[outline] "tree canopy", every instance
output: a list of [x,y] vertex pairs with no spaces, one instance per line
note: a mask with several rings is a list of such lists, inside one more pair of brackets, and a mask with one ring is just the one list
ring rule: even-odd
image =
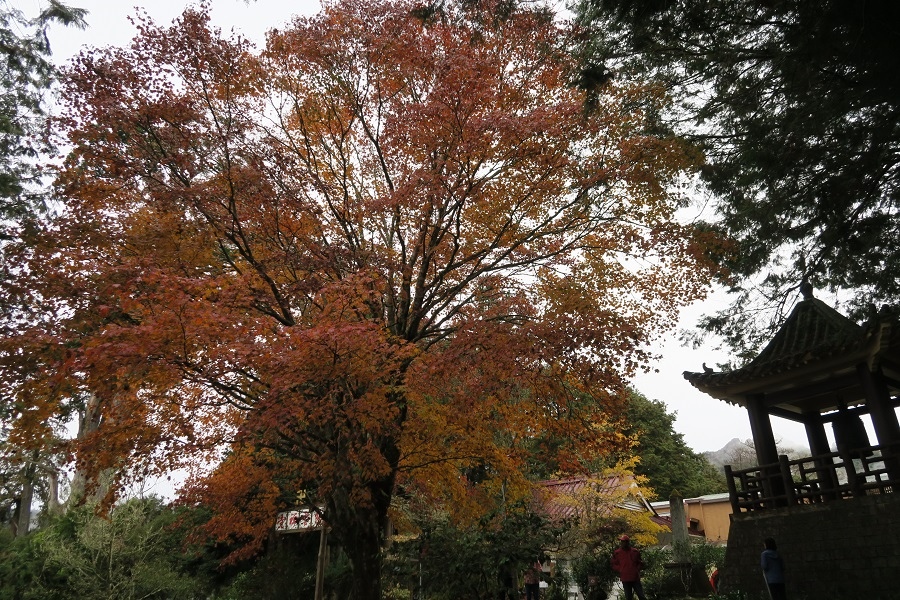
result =
[[35,199],[43,195],[45,187],[40,181],[39,154],[50,148],[46,125],[46,95],[55,79],[56,69],[50,61],[50,46],[46,31],[49,24],[54,22],[83,27],[84,10],[68,7],[54,0],[36,17],[31,20],[5,0],[0,5],[0,55],[2,62],[0,69],[0,220],[0,240],[8,234],[9,220],[24,216],[35,207]]
[[804,278],[834,292],[851,292],[850,307],[861,317],[870,303],[896,303],[900,297],[900,280],[897,273],[900,178],[896,148],[900,145],[900,85],[895,75],[900,65],[900,5],[889,0],[840,1],[784,0],[760,3],[737,0],[638,1],[626,0],[584,0],[580,3],[586,70],[594,74],[642,72],[661,78],[681,101],[681,110],[671,112],[668,125],[702,145],[708,158],[702,177],[717,200],[718,219],[714,226],[736,239],[737,251],[720,257],[735,277],[728,281],[734,300],[730,308],[703,320],[703,328],[721,334],[731,346],[749,355],[766,336],[767,327],[777,322]]
[[648,487],[653,490],[655,498],[667,500],[676,489],[683,498],[688,498],[727,491],[726,484],[721,472],[707,458],[688,447],[681,434],[676,432],[674,427],[676,414],[668,412],[666,405],[658,400],[650,400],[638,392],[631,392],[626,413],[627,426],[624,431],[636,439],[635,453],[639,460],[634,469],[635,474],[646,477]]
[[590,93],[570,83],[577,68],[569,32],[548,9],[524,4],[449,2],[428,9],[406,1],[373,3],[358,0],[327,5],[323,12],[271,32],[262,51],[210,28],[206,7],[188,10],[168,28],[138,17],[139,34],[129,47],[82,52],[66,75],[64,129],[72,148],[56,180],[60,211],[15,248],[17,280],[7,286],[22,298],[19,316],[3,346],[2,374],[18,404],[12,427],[24,436],[41,432],[47,416],[77,410],[85,427],[68,448],[85,471],[120,482],[180,466],[219,465],[209,477],[195,476],[184,497],[214,509],[206,533],[241,547],[234,560],[260,550],[278,509],[300,505],[323,511],[336,541],[348,551],[358,600],[380,597],[380,547],[393,494],[417,492],[462,512],[530,495],[523,468],[541,431],[565,442],[552,450],[561,469],[579,469],[583,458],[610,452],[628,442],[615,428],[625,403],[624,381],[648,356],[646,343],[672,324],[678,308],[704,294],[713,267],[706,257],[714,238],[672,218],[685,199],[678,184],[696,167],[697,153],[656,126],[667,96],[657,85],[614,81]]

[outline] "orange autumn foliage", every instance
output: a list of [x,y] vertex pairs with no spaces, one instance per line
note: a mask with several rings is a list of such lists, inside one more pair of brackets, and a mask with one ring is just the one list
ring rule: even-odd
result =
[[[566,47],[572,32],[547,9],[503,3],[446,3],[432,12],[410,1],[329,3],[322,13],[270,33],[263,51],[211,29],[203,7],[189,10],[169,28],[140,20],[140,34],[129,48],[83,52],[66,75],[64,128],[73,147],[58,177],[61,214],[20,248],[20,277],[47,308],[44,319],[20,324],[18,343],[36,338],[56,387],[30,401],[55,407],[89,395],[101,403],[96,429],[71,444],[80,464],[94,471],[116,468],[121,477],[204,463],[228,446],[232,455],[211,477],[194,479],[186,496],[219,510],[208,533],[258,548],[278,509],[292,505],[301,491],[312,505],[323,505],[335,535],[345,543],[363,588],[377,578],[377,555],[390,500],[398,485],[472,512],[491,499],[496,485],[524,497],[529,489],[523,468],[540,434],[562,441],[554,458],[565,469],[628,442],[616,432],[626,379],[649,360],[648,344],[673,324],[679,307],[704,295],[712,266],[705,258],[711,241],[673,218],[684,202],[675,185],[700,159],[685,143],[654,130],[653,117],[667,102],[659,86],[614,80],[590,94],[572,84],[578,65]],[[486,465],[490,476],[476,485],[459,474],[474,465]],[[357,598],[376,597],[359,587]]]

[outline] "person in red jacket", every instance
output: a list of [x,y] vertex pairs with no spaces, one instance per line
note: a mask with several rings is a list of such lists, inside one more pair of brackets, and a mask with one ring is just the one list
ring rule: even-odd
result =
[[625,594],[625,600],[632,600],[635,592],[640,600],[646,600],[640,579],[640,571],[645,567],[639,551],[631,546],[629,536],[623,534],[620,538],[620,547],[614,551],[611,562],[611,566],[620,576]]

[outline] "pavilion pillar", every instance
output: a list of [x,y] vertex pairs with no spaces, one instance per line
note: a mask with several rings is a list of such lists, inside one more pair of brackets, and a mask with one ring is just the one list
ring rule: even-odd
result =
[[765,406],[765,398],[763,394],[753,394],[747,398],[747,405],[754,445],[759,464],[770,464],[779,462],[776,444],[770,418]]
[[876,367],[874,372],[868,368],[866,364],[861,364],[856,367],[865,392],[867,408],[870,414],[879,445],[885,445],[900,442],[900,425],[893,407],[887,386],[880,368]]
[[819,412],[804,413],[803,419],[811,454],[813,458],[819,483],[819,488],[825,498],[830,499],[837,499],[836,491],[839,483],[832,458],[828,456],[831,451],[828,441],[824,422]]
[[882,456],[886,457],[885,464],[892,480],[900,479],[900,430],[897,415],[893,407],[890,394],[880,367],[870,370],[867,364],[859,364],[857,369],[866,397],[866,403],[877,439],[878,445],[882,446]]
[[825,426],[820,414],[816,413],[805,413],[803,419],[808,441],[810,445],[810,451],[813,456],[827,454],[831,452],[827,436]]
[[776,444],[769,414],[765,405],[765,397],[762,393],[749,395],[746,402],[757,458],[764,480],[764,494],[770,498],[783,496],[785,492],[785,485],[781,478],[778,454]]

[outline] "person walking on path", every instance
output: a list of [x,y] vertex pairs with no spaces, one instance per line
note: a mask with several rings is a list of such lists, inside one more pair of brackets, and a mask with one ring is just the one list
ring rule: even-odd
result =
[[775,540],[771,537],[764,540],[764,549],[761,555],[761,565],[770,596],[772,600],[787,600],[784,573],[784,563],[777,550],[777,546]]
[[540,578],[542,571],[542,565],[540,560],[535,560],[532,565],[528,567],[525,571],[523,579],[524,579],[526,600],[539,600],[540,596]]
[[612,568],[619,574],[625,594],[625,600],[633,600],[635,592],[640,600],[646,600],[640,578],[640,573],[645,567],[639,551],[631,546],[629,535],[621,535],[620,540],[620,547],[614,551],[611,562]]

